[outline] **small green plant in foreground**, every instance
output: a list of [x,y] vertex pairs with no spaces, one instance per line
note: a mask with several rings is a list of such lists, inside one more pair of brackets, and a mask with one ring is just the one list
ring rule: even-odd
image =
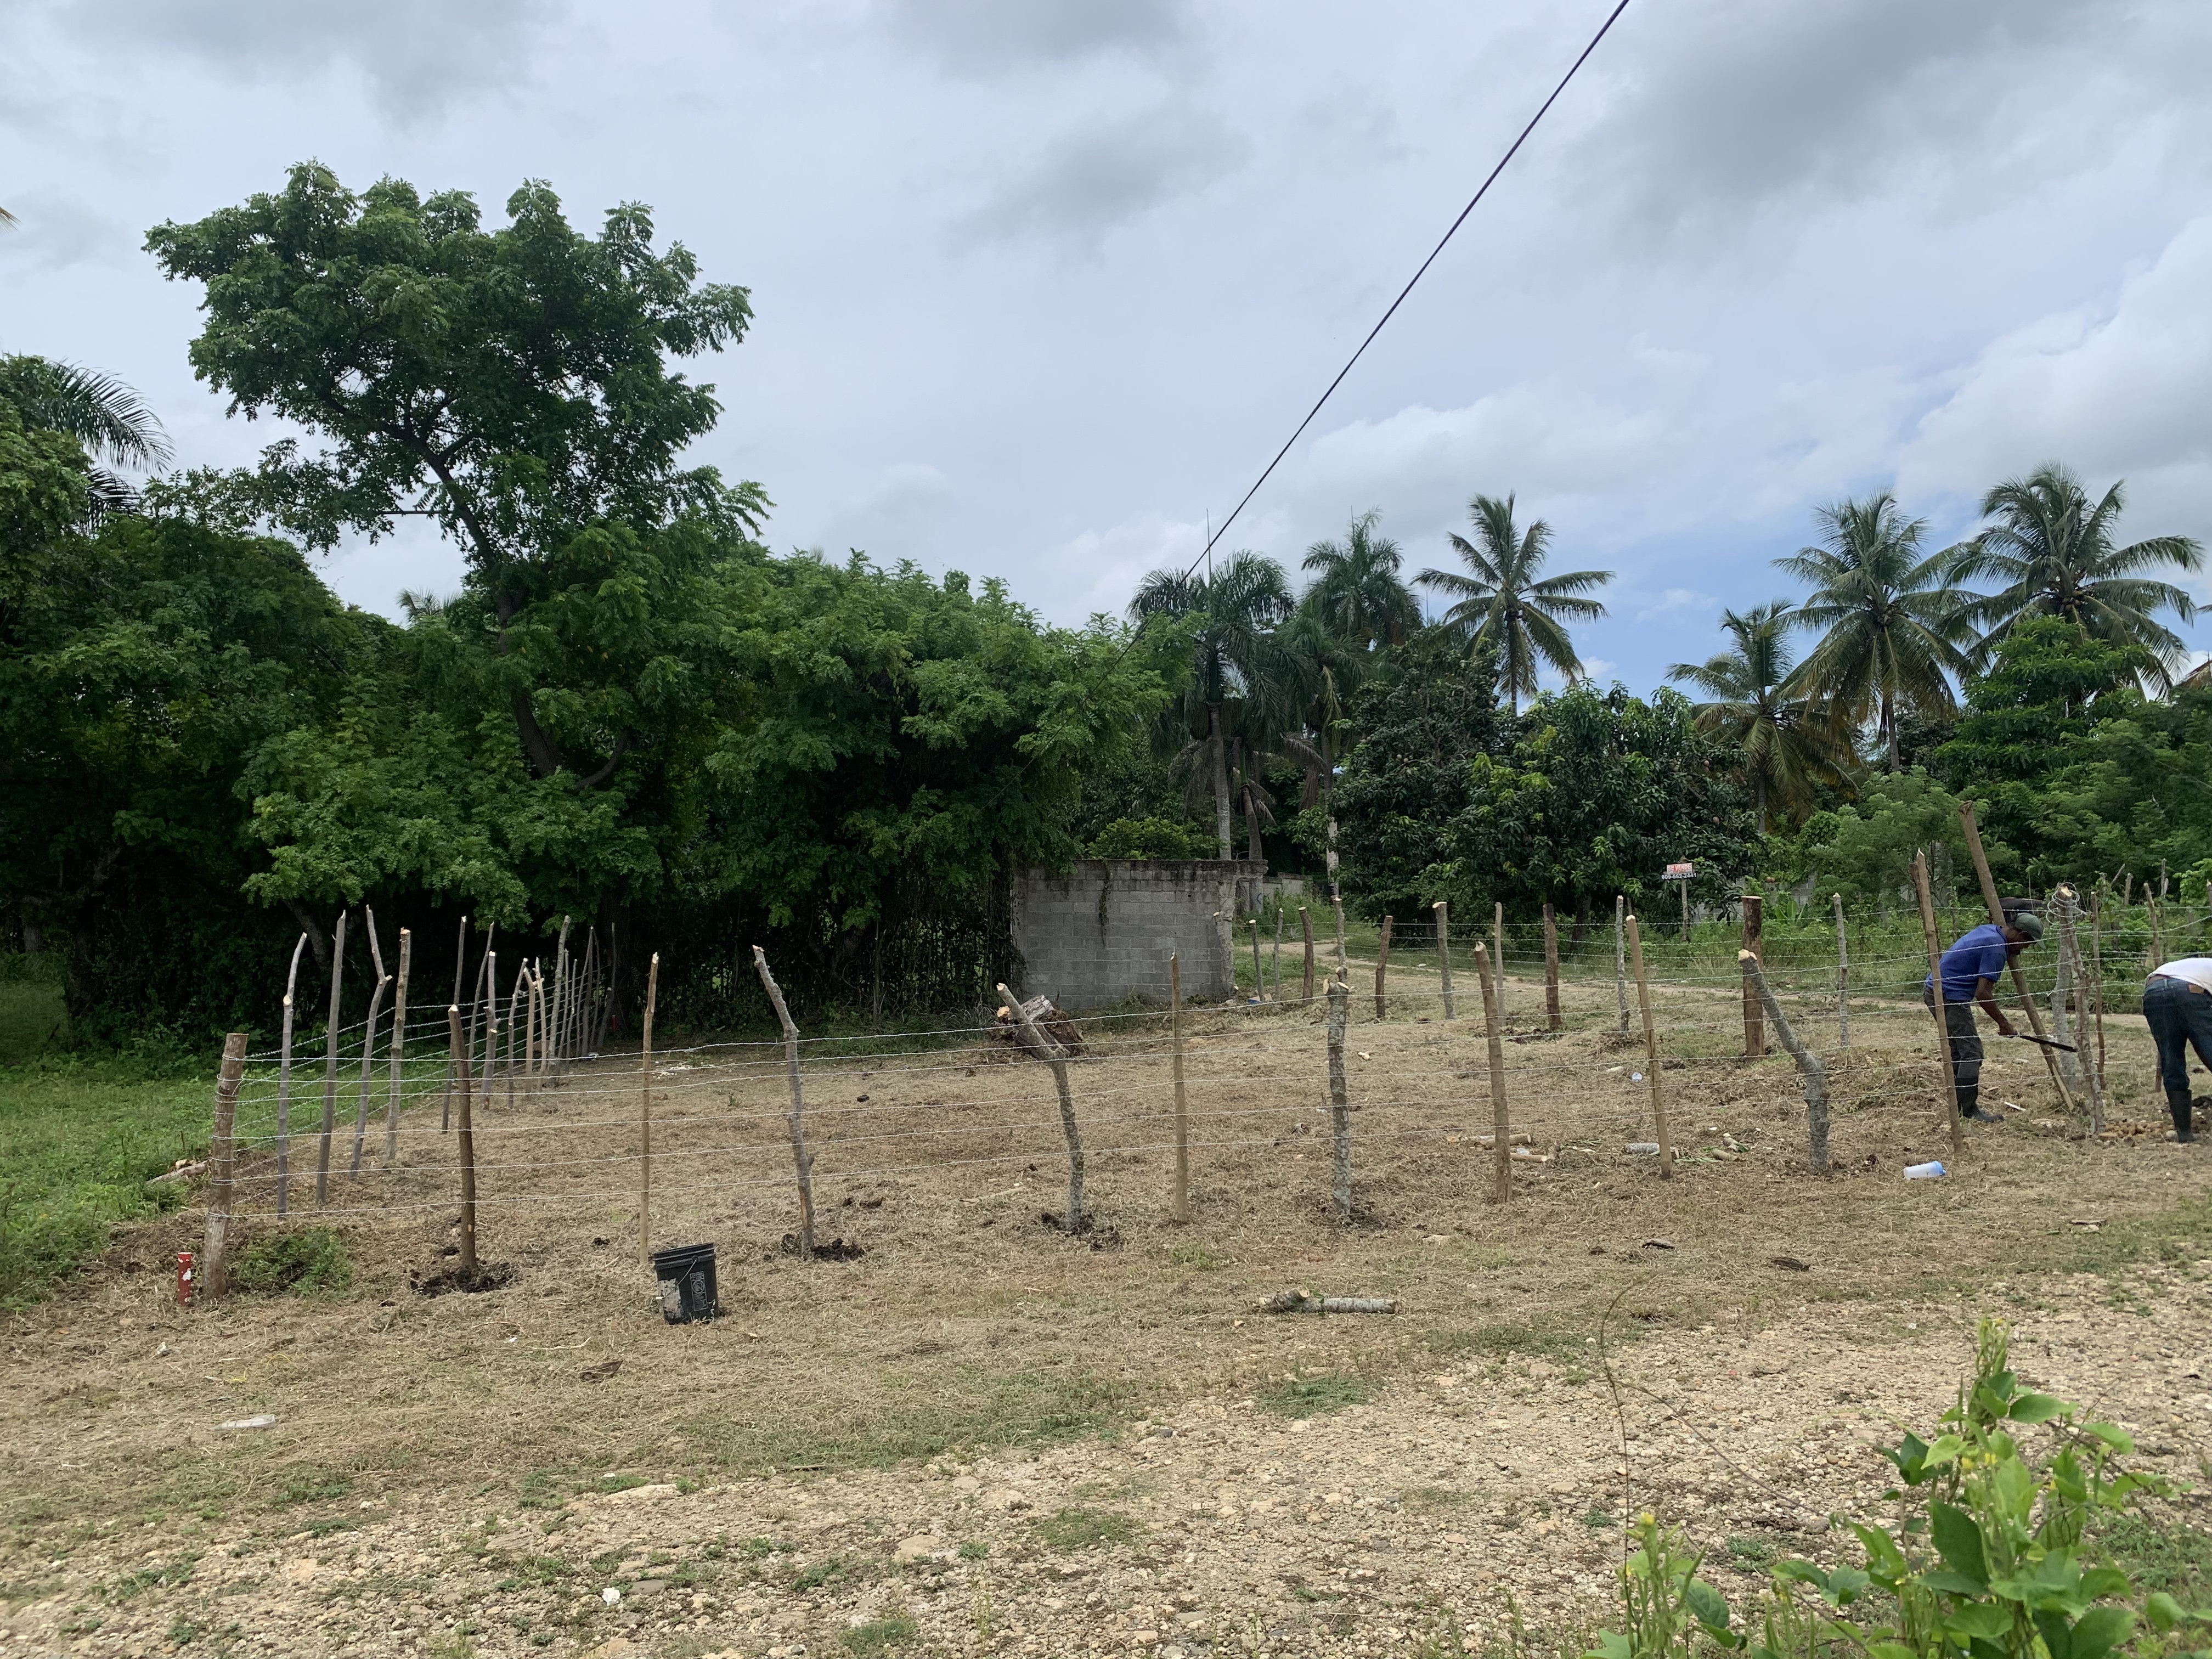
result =
[[842,1633],[843,1646],[858,1659],[875,1659],[912,1639],[918,1632],[917,1622],[908,1614],[901,1611],[864,1623]]
[[[1696,1576],[1700,1561],[1680,1531],[1645,1513],[1632,1530],[1638,1547],[1620,1571],[1625,1629],[1604,1632],[1585,1659],[1688,1659],[1701,1653],[1740,1651],[1763,1659],[2104,1659],[2125,1647],[2132,1659],[2168,1659],[2212,1647],[2212,1611],[2189,1608],[2162,1588],[2141,1597],[2129,1574],[2105,1559],[2092,1522],[2125,1512],[2136,1497],[2172,1497],[2169,1482],[2121,1467],[2133,1443],[2117,1426],[2089,1419],[2055,1397],[2022,1389],[2008,1366],[2008,1328],[1986,1319],[1981,1328],[1975,1374],[1931,1443],[1909,1433],[1890,1455],[1904,1483],[1889,1494],[1916,1511],[1897,1530],[1851,1522],[1865,1565],[1825,1569],[1798,1559],[1778,1561],[1742,1630],[1720,1591]],[[2039,1429],[2050,1437],[2040,1451],[2029,1445]]]
[[1286,1418],[1304,1419],[1369,1402],[1375,1394],[1372,1385],[1362,1377],[1341,1374],[1327,1374],[1295,1379],[1258,1392],[1255,1399],[1262,1408]]
[[1135,1538],[1136,1522],[1117,1511],[1076,1505],[1037,1519],[1031,1524],[1040,1540],[1050,1550],[1070,1551],[1109,1543],[1126,1543]]
[[310,1297],[336,1296],[349,1287],[352,1281],[352,1265],[343,1238],[334,1229],[312,1225],[259,1240],[243,1251],[231,1274],[234,1287],[246,1292],[272,1294],[288,1291]]

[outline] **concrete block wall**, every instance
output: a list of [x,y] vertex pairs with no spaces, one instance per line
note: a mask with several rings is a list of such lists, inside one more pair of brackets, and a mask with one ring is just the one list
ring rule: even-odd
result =
[[1063,872],[1032,866],[1013,882],[1012,939],[1024,960],[1024,994],[1044,994],[1068,1011],[1109,1006],[1133,996],[1158,1005],[1167,1001],[1169,955],[1178,954],[1184,995],[1222,1000],[1233,994],[1232,939],[1236,884],[1264,876],[1264,865],[1245,860],[1082,860]]

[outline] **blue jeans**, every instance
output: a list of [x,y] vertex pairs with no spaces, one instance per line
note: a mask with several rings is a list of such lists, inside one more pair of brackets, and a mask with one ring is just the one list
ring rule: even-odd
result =
[[2186,1069],[2191,1048],[2208,1068],[2212,1068],[2212,995],[2192,988],[2186,981],[2154,976],[2147,981],[2142,1000],[2143,1013],[2156,1047],[2160,1072],[2176,1133],[2188,1134],[2191,1125],[2191,1094]]

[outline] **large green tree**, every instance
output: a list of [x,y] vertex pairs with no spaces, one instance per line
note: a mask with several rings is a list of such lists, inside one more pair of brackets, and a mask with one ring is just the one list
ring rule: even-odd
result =
[[31,356],[0,356],[0,402],[13,409],[26,428],[63,433],[81,443],[88,454],[87,516],[95,521],[106,514],[135,509],[137,492],[111,465],[151,471],[168,462],[173,452],[157,416],[135,390],[114,376],[75,364]]
[[1379,534],[1380,510],[1374,509],[1353,517],[1343,538],[1318,541],[1310,546],[1302,568],[1315,578],[1303,601],[1340,639],[1363,652],[1400,644],[1420,624],[1419,606],[1401,577],[1402,553],[1396,541]]
[[1448,538],[1466,570],[1423,569],[1414,581],[1454,599],[1443,621],[1462,634],[1471,651],[1487,643],[1494,652],[1510,711],[1517,714],[1522,697],[1537,693],[1539,664],[1548,665],[1570,682],[1582,678],[1583,669],[1565,627],[1567,622],[1595,620],[1607,614],[1602,603],[1587,596],[1613,579],[1611,571],[1587,570],[1547,576],[1541,574],[1549,559],[1552,532],[1547,521],[1536,520],[1522,532],[1515,522],[1515,498],[1476,495],[1468,504],[1475,541],[1452,532]]
[[1752,784],[1756,819],[1762,835],[1768,830],[1770,801],[1795,814],[1808,809],[1818,785],[1837,786],[1853,763],[1849,732],[1820,718],[1807,694],[1788,684],[1794,655],[1787,636],[1796,620],[1789,601],[1773,601],[1743,612],[1723,611],[1721,623],[1733,644],[1703,664],[1674,664],[1668,678],[1692,684],[1711,700],[1697,705],[1698,725],[1738,752],[1741,771]]

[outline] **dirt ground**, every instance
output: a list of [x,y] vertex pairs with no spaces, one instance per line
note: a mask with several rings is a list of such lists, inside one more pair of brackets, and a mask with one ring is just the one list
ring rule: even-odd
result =
[[[1567,1030],[1508,1045],[1513,1126],[1530,1137],[1508,1205],[1488,1204],[1486,1048],[1479,1026],[1408,994],[1380,1025],[1363,995],[1348,1046],[1357,1212],[1348,1225],[1329,1215],[1325,1050],[1310,1011],[1216,1012],[1188,1020],[1194,1219],[1168,1216],[1173,1093],[1158,1021],[1094,1024],[1072,1082],[1090,1153],[1091,1234],[1072,1238],[1039,1218],[1063,1208],[1065,1162],[1048,1073],[991,1044],[822,1046],[806,1072],[822,1232],[863,1245],[857,1261],[803,1262],[779,1246],[794,1222],[781,1054],[755,1049],[666,1056],[656,1078],[653,1243],[717,1243],[725,1319],[669,1327],[637,1257],[637,1067],[611,1061],[480,1113],[483,1254],[515,1270],[503,1290],[425,1297],[410,1282],[451,1265],[455,1157],[430,1092],[410,1102],[398,1170],[339,1180],[317,1217],[311,1143],[293,1142],[295,1220],[337,1226],[355,1263],[349,1290],[174,1308],[168,1253],[198,1241],[191,1210],[131,1233],[46,1306],[0,1322],[0,1653],[708,1654],[1445,1651],[1497,1639],[1507,1592],[1533,1626],[1571,1632],[1601,1616],[1625,1508],[1657,1504],[1734,1564],[1835,1547],[1824,1517],[1873,1502],[1883,1469],[1868,1444],[1948,1405],[1980,1310],[2016,1315],[2021,1370],[2136,1426],[2162,1468],[2202,1462],[2212,1160],[2150,1132],[2139,1071],[2121,1075],[2110,1139],[2083,1139],[2028,1049],[1994,1062],[1984,1094],[2009,1105],[1942,1182],[1904,1182],[1905,1164],[1940,1155],[1925,1017],[1911,1007],[1855,1009],[1852,1050],[1831,1059],[1834,1171],[1807,1171],[1802,1103],[1789,1060],[1741,1060],[1740,1002],[1716,987],[1668,993],[1663,1082],[1680,1161],[1660,1179],[1641,1048],[1613,1042],[1611,987],[1569,988]],[[1288,1287],[1398,1298],[1395,1316],[1274,1316],[1262,1304]],[[1600,1358],[1601,1328],[1623,1392],[1626,1437]],[[241,1190],[267,1195],[265,1147]],[[2116,1056],[2144,1040],[2115,1021]]]

